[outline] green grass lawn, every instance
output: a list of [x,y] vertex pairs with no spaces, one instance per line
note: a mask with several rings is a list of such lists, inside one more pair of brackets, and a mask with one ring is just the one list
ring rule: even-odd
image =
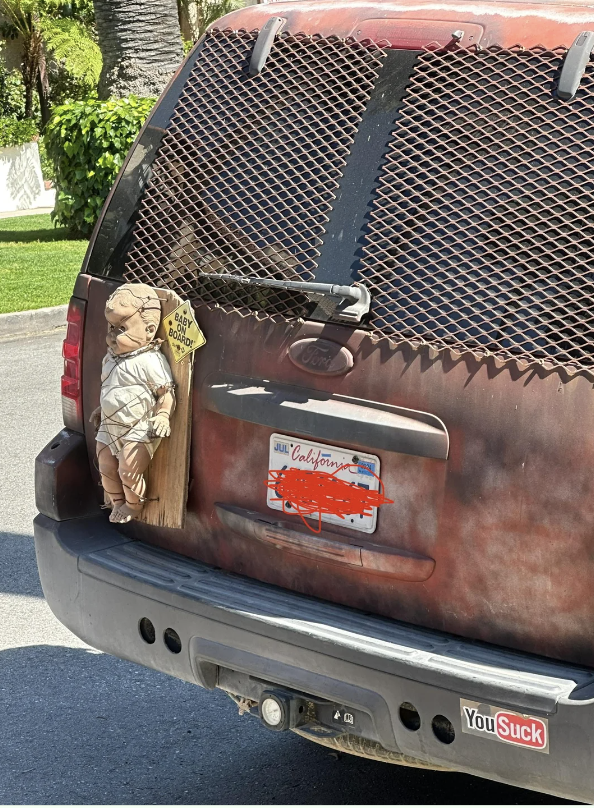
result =
[[87,246],[87,241],[68,239],[65,228],[54,228],[49,213],[0,219],[0,313],[5,313],[58,305],[67,303],[71,294],[76,276],[80,268]]

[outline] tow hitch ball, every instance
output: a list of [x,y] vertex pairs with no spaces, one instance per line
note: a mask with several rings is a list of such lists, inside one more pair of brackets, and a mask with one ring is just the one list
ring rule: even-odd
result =
[[268,729],[275,731],[284,731],[295,727],[306,721],[306,703],[304,699],[300,698],[289,692],[278,689],[262,691],[260,698],[258,710],[261,721]]

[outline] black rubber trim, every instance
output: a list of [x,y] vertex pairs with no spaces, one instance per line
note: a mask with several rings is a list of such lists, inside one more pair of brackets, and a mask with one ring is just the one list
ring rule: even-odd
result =
[[[339,606],[226,572],[124,537],[104,517],[57,522],[40,515],[35,521],[35,542],[41,581],[48,602],[55,615],[82,640],[104,651],[205,687],[220,686],[218,676],[235,668],[269,686],[283,686],[305,694],[357,707],[371,717],[375,736],[384,747],[426,762],[589,803],[594,799],[594,778],[590,753],[594,700],[576,701],[576,694],[591,691],[594,672],[419,628]],[[550,753],[546,754],[462,732],[460,706],[463,698],[548,718]],[[455,742],[448,745],[436,738],[430,726],[435,715],[445,716],[455,729]],[[415,733],[405,728],[398,717],[401,704],[412,703],[420,714],[420,728]],[[158,641],[149,645],[140,635],[139,622],[144,616],[153,623]],[[171,653],[162,640],[167,627],[180,637],[181,653]]]
[[203,37],[190,52],[151,112],[137,139],[128,153],[122,168],[106,201],[84,260],[81,271],[92,275],[105,276],[115,280],[123,279],[125,259],[132,237],[132,231],[139,205],[146,187],[152,176],[152,166],[178,100],[202,50],[204,39]]
[[364,113],[345,165],[323,238],[315,278],[316,282],[332,283],[348,285],[360,279],[359,274],[363,244],[366,236],[369,213],[374,201],[374,195],[400,105],[420,51],[389,49]]
[[[127,538],[110,524],[105,514],[98,517],[59,523],[40,515],[35,519],[35,537],[42,583],[51,608],[56,597],[62,602],[65,594],[75,592],[65,578],[58,586],[55,570],[62,576],[69,574],[44,553],[49,546],[62,558],[73,558],[78,573],[142,596],[156,597],[164,603],[232,625],[248,635],[252,632],[354,662],[429,684],[462,691],[470,697],[477,697],[547,714],[555,711],[558,700],[569,698],[575,689],[594,683],[594,671],[523,654],[390,620],[306,596],[245,577],[228,573],[174,553]],[[80,604],[73,598],[67,625],[79,619]],[[93,606],[99,613],[105,606],[98,600]],[[52,571],[49,586],[45,576],[48,570]]]
[[248,72],[251,77],[257,76],[264,68],[274,42],[276,36],[286,23],[286,19],[281,17],[271,17],[265,23],[259,33],[255,43],[250,61]]
[[68,429],[64,429],[44,447],[35,460],[35,488],[36,506],[39,512],[52,519],[61,521],[99,514],[98,495],[97,488],[92,482],[85,436]]
[[568,51],[562,67],[558,83],[557,94],[560,99],[567,101],[571,101],[577,93],[587,65],[589,62],[594,45],[594,32],[590,31],[585,31],[580,33]]

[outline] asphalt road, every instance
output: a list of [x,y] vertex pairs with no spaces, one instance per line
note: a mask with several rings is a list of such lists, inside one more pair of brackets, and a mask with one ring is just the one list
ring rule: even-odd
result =
[[337,754],[289,733],[272,734],[249,716],[240,717],[233,702],[221,692],[212,693],[161,674],[96,652],[77,639],[53,617],[44,601],[37,574],[32,536],[32,520],[35,514],[33,479],[34,456],[61,428],[59,390],[61,333],[0,344],[0,804],[205,804],[326,804],[535,804],[556,802],[552,798],[460,774],[424,772]]

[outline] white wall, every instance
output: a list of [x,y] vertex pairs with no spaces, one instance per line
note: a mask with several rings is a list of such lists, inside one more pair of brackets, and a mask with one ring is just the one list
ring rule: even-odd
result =
[[[10,70],[16,68],[20,68],[22,59],[22,41],[20,36],[13,40],[2,40],[2,55],[7,69]],[[0,23],[4,21],[1,14],[0,15]]]
[[21,146],[0,148],[0,212],[13,211],[39,207],[47,204],[47,196],[45,192],[40,163],[37,143],[32,142]]

